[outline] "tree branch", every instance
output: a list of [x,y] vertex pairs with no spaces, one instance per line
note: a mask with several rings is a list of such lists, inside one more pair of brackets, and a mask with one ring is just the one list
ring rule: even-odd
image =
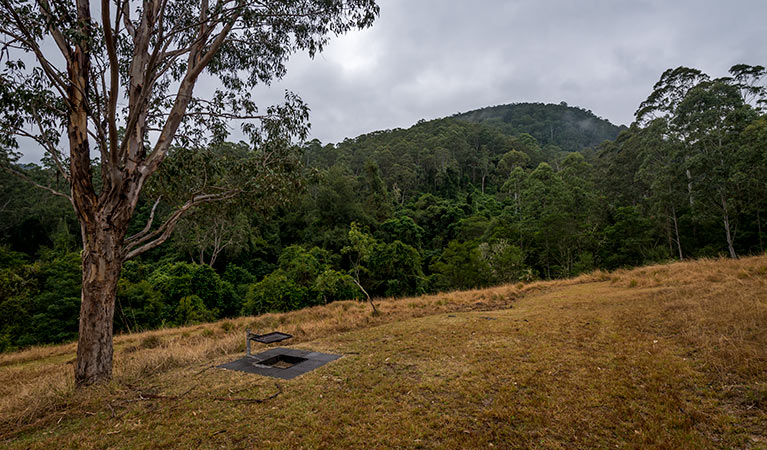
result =
[[40,136],[21,130],[17,130],[17,133],[22,136],[32,139],[44,147],[47,153],[50,154],[57,168],[57,170],[60,174],[67,182],[71,181],[69,174],[65,171],[61,160],[59,151],[48,138],[45,132],[40,118],[35,109],[32,112],[37,125],[40,132]]
[[72,198],[68,195],[52,188],[47,186],[42,185],[36,182],[26,175],[7,166],[3,166],[3,169],[15,176],[31,184],[40,189],[47,191],[52,194],[61,197],[66,198],[70,203],[74,203],[73,202]]
[[72,51],[67,43],[66,38],[60,30],[51,25],[55,22],[50,5],[47,0],[38,0],[39,3],[44,14],[50,23],[48,27],[48,30],[54,39],[63,56],[69,65],[72,61]]
[[136,32],[135,27],[131,21],[130,16],[130,0],[123,0],[122,7],[122,13],[123,23],[126,30],[132,38],[135,38]]
[[[153,150],[144,163],[143,171],[145,177],[154,172],[165,157],[169,149],[173,138],[183,118],[191,98],[192,92],[198,76],[224,43],[226,37],[236,21],[236,15],[216,36],[205,55],[199,56],[203,41],[199,43],[197,48],[192,50],[189,55],[189,64],[187,72],[178,89],[175,101],[164,127],[156,142]],[[200,35],[206,35],[209,31],[202,27]]]
[[67,85],[61,77],[61,73],[57,70],[53,66],[44,55],[42,51],[32,35],[24,24],[23,20],[19,17],[13,6],[9,4],[7,0],[2,0],[2,3],[9,12],[17,28],[24,36],[21,36],[7,29],[3,28],[4,33],[25,44],[28,48],[35,56],[52,85],[58,90],[62,98],[66,100],[68,98],[65,93]]
[[126,244],[134,241],[140,238],[147,233],[148,233],[151,228],[154,218],[156,209],[162,197],[163,196],[159,196],[155,202],[151,210],[149,219],[143,230],[130,237],[125,240]]
[[[109,63],[110,83],[110,87],[108,93],[104,92],[107,97],[106,108],[106,118],[108,125],[110,166],[117,167],[117,143],[118,137],[116,122],[116,115],[117,99],[119,91],[119,66],[116,49],[116,42],[110,22],[110,0],[102,0],[102,26],[104,30],[104,36]],[[117,15],[121,13],[118,10]]]
[[180,219],[189,212],[190,209],[201,204],[225,200],[233,197],[240,191],[236,190],[232,190],[219,194],[212,194],[196,195],[168,217],[162,225],[152,232],[144,235],[129,243],[125,247],[125,260],[131,259],[139,255],[160,245],[170,237]]

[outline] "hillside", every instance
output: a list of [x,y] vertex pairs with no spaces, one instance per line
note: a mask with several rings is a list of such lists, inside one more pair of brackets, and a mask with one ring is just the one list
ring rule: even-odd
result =
[[493,126],[509,135],[530,134],[543,146],[554,145],[565,151],[572,152],[595,147],[607,140],[614,140],[625,127],[617,126],[585,109],[568,105],[563,102],[559,104],[519,103],[489,107],[458,114],[452,117],[465,121]]
[[[206,204],[182,218],[168,243],[126,263],[118,284],[114,321],[115,330],[126,332],[301,308],[362,296],[358,284],[374,297],[404,297],[541,279],[563,279],[594,271],[640,266],[671,260],[764,254],[767,247],[763,218],[767,205],[767,185],[762,181],[767,170],[767,117],[752,106],[744,93],[728,96],[731,125],[724,128],[706,121],[718,114],[690,115],[688,109],[670,112],[669,122],[623,130],[615,141],[606,141],[586,152],[568,152],[544,140],[573,136],[556,144],[575,149],[614,135],[618,128],[582,109],[562,105],[520,104],[487,108],[455,117],[419,122],[406,129],[382,130],[328,145],[314,140],[292,148],[279,180],[261,187],[279,196],[267,201],[256,186],[229,202]],[[0,273],[0,340],[0,352],[76,339],[79,325],[81,227],[70,204],[4,171],[0,173]],[[256,180],[240,170],[261,167],[242,143],[223,142],[203,150],[183,149],[172,152],[138,203],[128,235],[143,232],[159,197],[157,225],[179,211],[200,183],[222,183],[236,191]],[[52,167],[26,167],[28,175],[42,185],[63,187],[63,181]],[[667,126],[697,130],[694,142]],[[721,86],[733,94],[738,86]]]
[[[373,317],[364,302],[342,301],[297,311],[117,337],[114,379],[109,385],[75,393],[71,381],[75,344],[44,347],[0,355],[0,445],[10,448],[82,447],[86,448],[233,447],[311,448],[330,445],[338,447],[495,448],[633,447],[650,448],[765,448],[767,441],[767,255],[736,260],[705,260],[591,274],[568,280],[508,285],[488,289],[378,301],[381,314]],[[285,331],[296,336],[287,346],[345,355],[341,359],[288,382],[210,368],[242,355],[244,328]]]
[[[516,164],[533,168],[541,162],[555,163],[571,152],[581,151],[590,156],[601,143],[615,139],[624,127],[617,126],[585,109],[564,104],[518,103],[480,109],[447,117],[427,121],[423,120],[406,129],[381,130],[346,139],[335,145],[320,146],[319,141],[313,141],[304,148],[306,166],[325,170],[336,165],[346,165],[355,173],[362,173],[370,162],[375,163],[388,188],[395,186],[406,194],[411,190],[453,195],[471,184],[484,190],[487,184],[494,191],[500,188],[508,175],[506,166]],[[498,166],[502,158],[512,149],[527,155],[527,160]]]

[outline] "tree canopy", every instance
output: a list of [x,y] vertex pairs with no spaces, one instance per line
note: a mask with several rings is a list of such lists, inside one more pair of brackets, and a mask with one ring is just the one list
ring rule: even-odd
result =
[[[201,1],[159,0],[137,3],[130,0],[103,0],[92,5],[90,1],[4,0],[0,2],[0,34],[3,46],[0,55],[0,126],[5,132],[0,140],[0,160],[5,170],[35,183],[15,162],[19,157],[19,139],[30,140],[45,149],[50,164],[69,186],[61,190],[42,182],[36,185],[70,201],[80,223],[82,243],[82,287],[78,351],[75,376],[78,386],[108,379],[112,365],[112,328],[116,291],[122,263],[156,247],[167,240],[182,217],[197,205],[228,200],[242,194],[252,194],[258,203],[280,192],[292,179],[292,142],[306,137],[308,108],[295,93],[285,93],[285,104],[259,108],[252,98],[252,87],[284,76],[289,55],[302,50],[312,56],[323,49],[330,36],[371,25],[379,11],[373,0],[281,0],[257,1],[239,0]],[[181,154],[166,169],[166,180],[182,181],[164,221],[154,227],[154,206],[144,227],[129,237],[127,231],[146,184],[173,152]],[[215,169],[209,173],[207,164],[185,166],[186,172],[178,171],[186,159],[196,157],[226,140],[231,120],[240,120],[250,145],[238,153],[237,158],[217,157]],[[215,81],[215,88],[202,92],[194,89],[202,77]],[[191,296],[186,300],[187,310],[200,304]]]
[[[446,118],[420,122],[409,128],[377,131],[329,145],[313,140],[293,148],[295,183],[271,209],[251,201],[212,205],[209,214],[229,222],[219,229],[214,218],[191,215],[181,221],[184,233],[171,236],[172,245],[156,247],[126,263],[117,287],[116,330],[124,331],[305,307],[339,300],[405,296],[542,279],[570,277],[599,268],[607,270],[686,258],[748,255],[765,252],[764,212],[767,207],[767,132],[760,67],[738,65],[730,76],[716,79],[693,69],[679,67],[664,74],[637,111],[637,121],[613,138],[573,152],[541,142],[527,129],[510,130],[491,123]],[[70,340],[78,332],[71,314],[77,295],[79,272],[66,265],[77,265],[78,222],[64,201],[40,204],[36,197],[21,201],[33,188],[3,173],[0,184],[12,188],[0,194],[1,213],[0,249],[0,311],[58,331],[49,339]],[[251,151],[249,145],[224,142],[173,151],[140,198],[130,235],[142,231],[158,196],[163,196],[154,214],[169,215],[189,191],[216,184],[220,173],[240,173],[229,167],[229,156]],[[0,322],[0,345],[8,349],[43,342],[46,337],[22,329],[14,319]],[[26,167],[26,173],[39,183],[56,183],[54,167]],[[238,244],[220,248],[214,261],[209,256],[216,243],[216,229],[236,234]],[[33,246],[21,230],[29,230],[42,239]],[[197,171],[192,179],[175,176],[186,171]],[[65,294],[58,297],[49,294],[54,288]]]

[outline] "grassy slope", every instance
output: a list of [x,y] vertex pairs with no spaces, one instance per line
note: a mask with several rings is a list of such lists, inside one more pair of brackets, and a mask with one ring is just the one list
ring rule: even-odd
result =
[[[515,447],[562,448],[582,447],[655,448],[767,448],[767,256],[734,261],[697,261],[585,276],[577,279],[379,302],[382,315],[373,318],[364,304],[345,302],[289,313],[117,337],[115,379],[108,385],[75,394],[70,383],[74,345],[40,348],[0,356],[0,447],[263,447],[276,448],[315,447]],[[283,381],[209,368],[240,356],[245,326],[295,333],[291,346],[342,354],[346,357],[293,380]],[[277,396],[257,404],[240,399],[264,399],[278,392]]]

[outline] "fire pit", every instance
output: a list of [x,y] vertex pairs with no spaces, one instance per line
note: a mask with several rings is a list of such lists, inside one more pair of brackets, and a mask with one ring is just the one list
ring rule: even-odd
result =
[[272,348],[260,353],[246,356],[237,360],[217,366],[222,369],[238,371],[283,379],[291,379],[308,372],[337,359],[341,358],[341,355],[329,354],[297,349],[283,348]]
[[279,369],[286,369],[308,360],[305,358],[283,354],[277,355],[258,362],[257,364],[259,365],[271,367]]

